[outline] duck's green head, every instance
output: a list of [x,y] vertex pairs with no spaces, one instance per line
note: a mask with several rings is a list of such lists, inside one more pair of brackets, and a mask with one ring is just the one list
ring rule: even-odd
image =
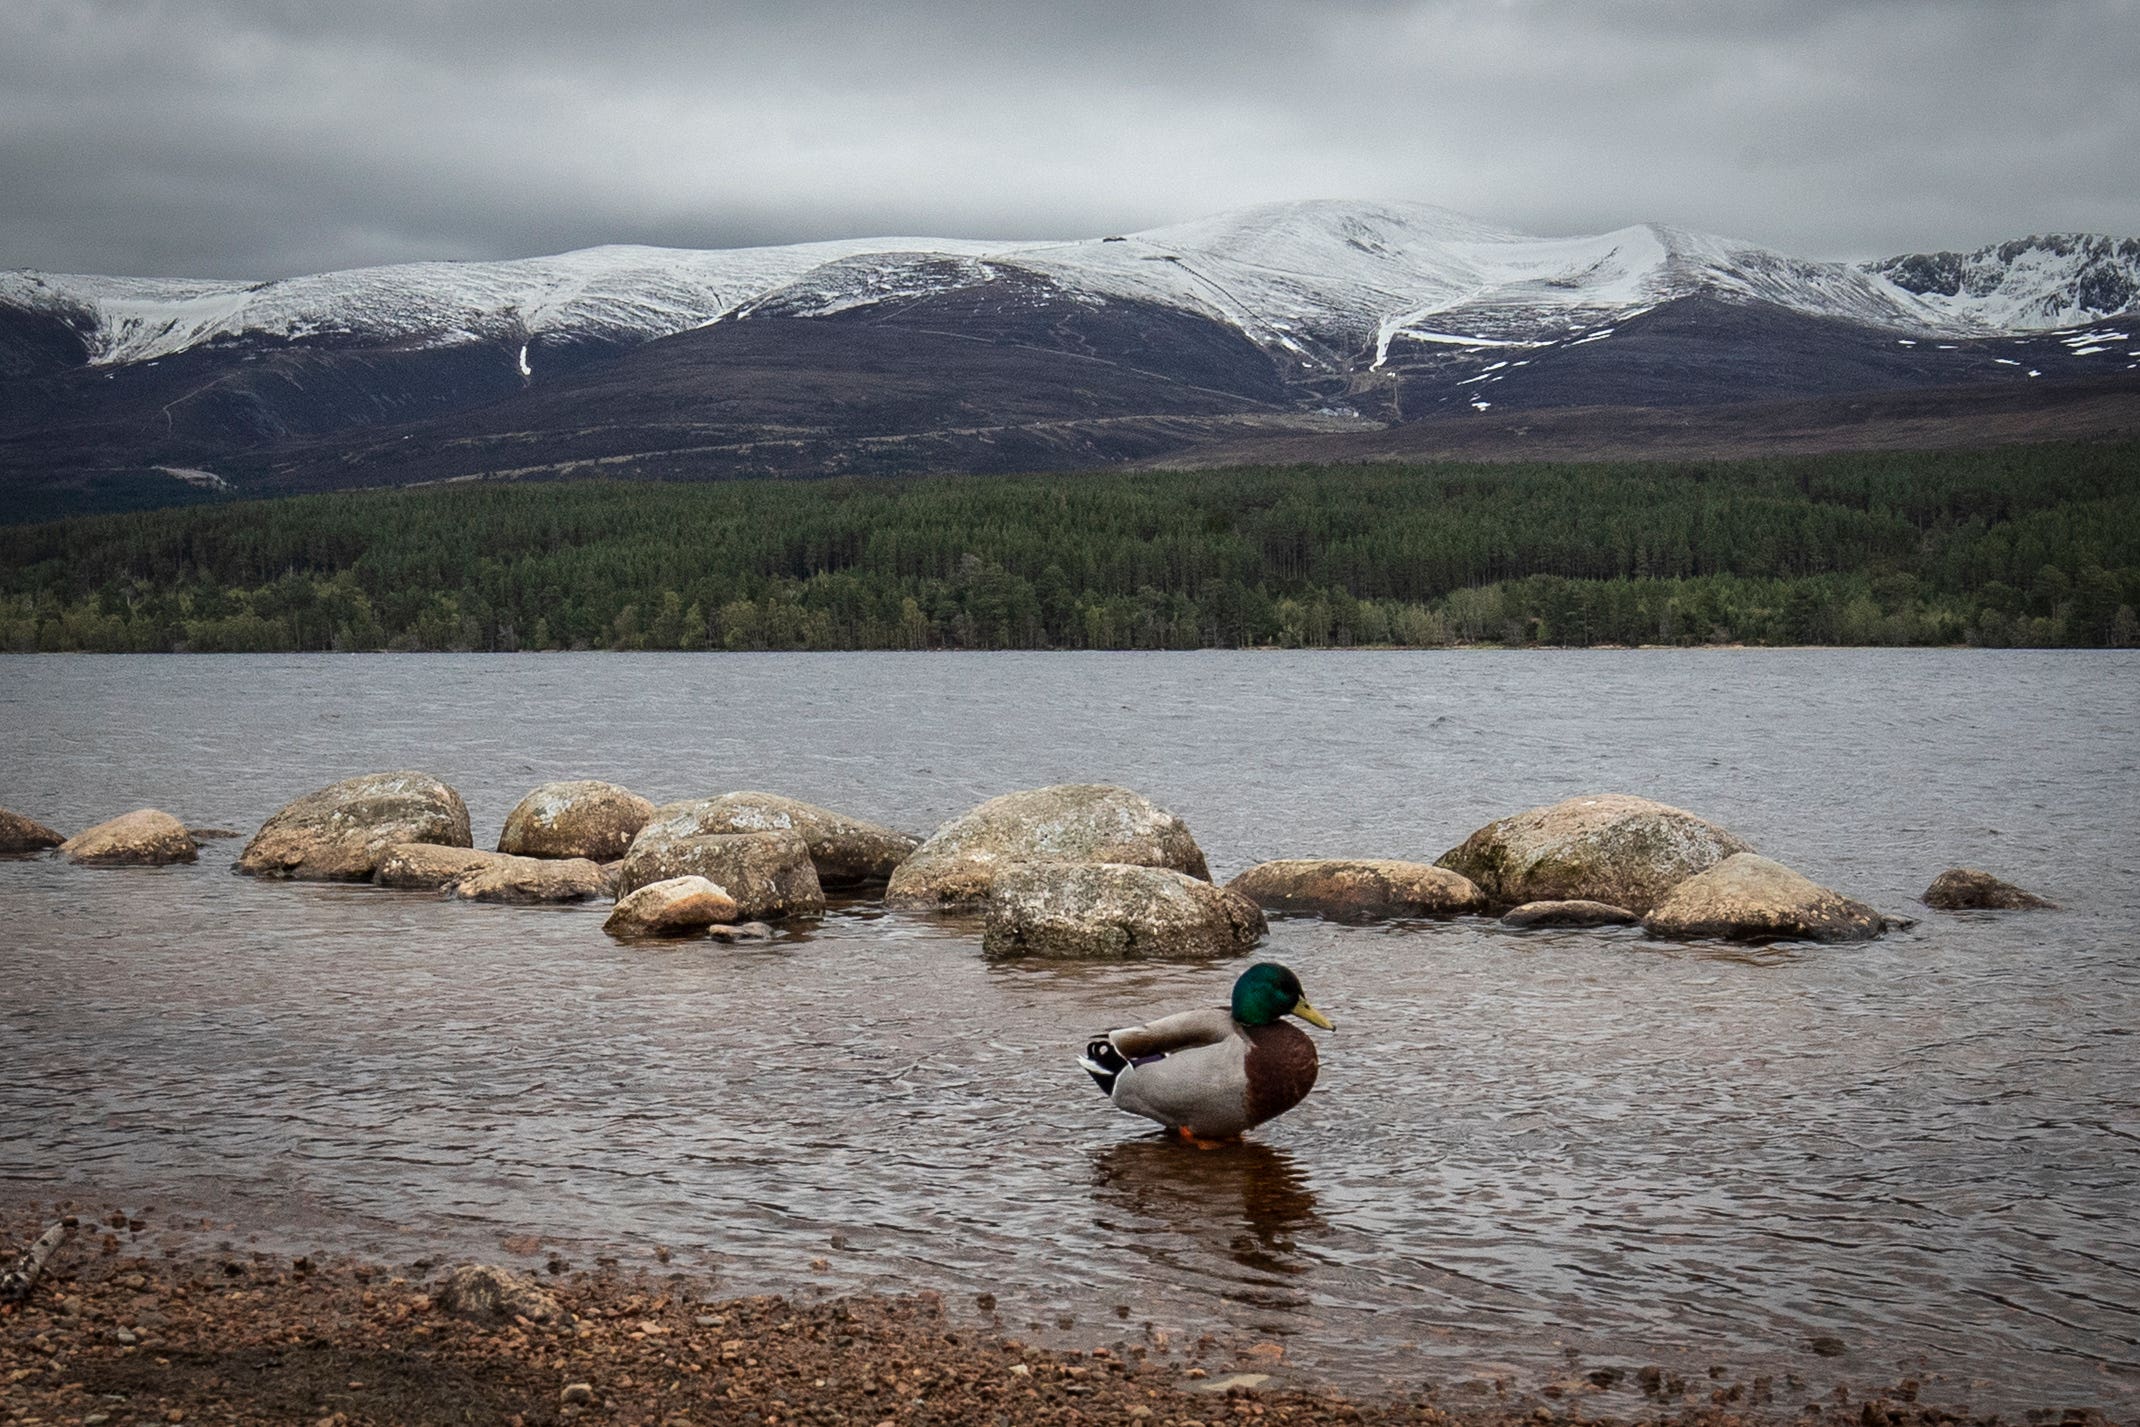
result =
[[1297,976],[1282,964],[1265,962],[1253,965],[1241,974],[1232,990],[1231,1009],[1234,1019],[1245,1025],[1268,1025],[1291,1013],[1321,1028],[1335,1030],[1334,1024],[1307,1001]]

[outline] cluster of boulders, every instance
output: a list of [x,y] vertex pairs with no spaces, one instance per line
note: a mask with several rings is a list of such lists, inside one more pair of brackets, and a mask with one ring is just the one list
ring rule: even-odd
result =
[[1204,854],[1181,819],[1128,789],[1074,783],[1018,792],[989,800],[939,829],[892,872],[885,892],[888,906],[921,911],[976,911],[984,914],[983,953],[994,960],[1030,956],[1091,959],[1143,959],[1158,956],[1230,955],[1256,945],[1267,929],[1262,911],[1246,896],[1212,884]]
[[[773,793],[735,792],[659,806],[621,786],[587,779],[544,784],[509,812],[495,852],[473,847],[467,808],[456,790],[422,772],[398,771],[350,778],[297,799],[274,814],[239,852],[234,871],[260,877],[361,882],[485,902],[552,903],[613,900],[604,929],[622,939],[709,936],[732,941],[771,937],[770,923],[822,914],[826,891],[880,888],[886,905],[911,911],[980,913],[984,956],[1110,960],[1235,955],[1267,934],[1267,911],[1358,922],[1494,914],[1509,928],[1641,925],[1652,937],[1843,942],[1870,939],[1900,921],[1811,881],[1695,813],[1618,793],[1576,798],[1497,819],[1430,863],[1369,857],[1266,861],[1217,886],[1198,843],[1180,818],[1126,788],[1078,783],[1017,792],[987,801],[924,839]],[[195,861],[199,839],[220,834],[147,808],[69,838],[0,808],[0,854],[57,850],[83,865],[155,865]],[[1982,872],[1958,868],[1942,873],[1922,899],[1939,910],[2043,908],[2051,903]]]
[[251,876],[370,882],[389,888],[424,890],[473,901],[547,903],[615,899],[606,928],[619,937],[679,936],[725,928],[725,940],[771,935],[764,921],[822,913],[825,884],[846,887],[884,879],[917,839],[771,793],[735,793],[659,807],[629,789],[591,779],[549,783],[530,791],[508,814],[495,852],[473,848],[466,806],[453,788],[420,772],[398,771],[348,779],[300,798],[273,815],[238,856],[235,871]]

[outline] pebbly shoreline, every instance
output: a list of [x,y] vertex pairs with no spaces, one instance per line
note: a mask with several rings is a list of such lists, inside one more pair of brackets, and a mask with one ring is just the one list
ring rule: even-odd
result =
[[[24,1301],[0,1306],[0,1421],[23,1426],[205,1422],[343,1427],[369,1423],[868,1424],[1127,1424],[1131,1427],[1215,1427],[1221,1423],[1350,1423],[1493,1427],[1564,1422],[1732,1427],[1789,1422],[1891,1427],[1999,1422],[1965,1408],[1922,1401],[1915,1381],[1808,1403],[1777,1383],[1687,1379],[1657,1370],[1577,1372],[1530,1395],[1497,1383],[1424,1384],[1412,1397],[1352,1398],[1284,1377],[1279,1343],[1223,1344],[1209,1335],[1178,1346],[1129,1333],[1082,1348],[1043,1349],[960,1318],[936,1292],[805,1301],[796,1296],[722,1297],[701,1277],[564,1270],[519,1285],[502,1306],[447,1289],[450,1265],[425,1258],[397,1268],[345,1258],[275,1256],[230,1246],[158,1245],[149,1224],[124,1210],[63,1204],[0,1210],[0,1249],[8,1263],[63,1213],[68,1236]],[[2029,1412],[2027,1421],[2098,1427],[2109,1420],[2089,1409]]]

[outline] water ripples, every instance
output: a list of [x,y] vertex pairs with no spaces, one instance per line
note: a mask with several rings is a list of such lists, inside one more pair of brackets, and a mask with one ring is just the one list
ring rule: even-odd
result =
[[[286,1242],[401,1254],[535,1237],[576,1257],[662,1247],[735,1289],[935,1287],[996,1295],[1006,1324],[1141,1321],[1281,1338],[1306,1368],[1364,1384],[1493,1362],[1684,1360],[1829,1378],[1941,1373],[1981,1402],[2140,1404],[2140,1076],[2130,1039],[2140,998],[2140,903],[2124,829],[2139,798],[2129,656],[1705,654],[627,658],[426,659],[8,660],[0,665],[0,761],[10,804],[62,825],[153,802],[195,821],[249,827],[294,793],[367,767],[424,766],[463,788],[483,838],[523,790],[548,776],[610,776],[657,797],[765,786],[921,829],[1009,787],[1092,777],[1142,787],[1189,818],[1222,876],[1266,855],[1375,852],[1431,858],[1489,816],[1579,791],[1624,787],[1698,808],[1815,876],[1896,911],[1947,863],[1985,863],[2070,907],[2041,917],[1941,916],[1867,947],[1742,950],[1651,945],[1636,931],[1510,934],[1476,921],[1350,928],[1281,919],[1269,944],[1340,1018],[1316,1095],[1242,1147],[1200,1154],[1151,1139],[1093,1094],[1071,1059],[1087,1032],[1222,995],[1231,967],[990,968],[971,922],[898,917],[861,902],[766,947],[619,948],[599,933],[599,912],[465,906],[364,888],[267,885],[225,875],[233,844],[210,843],[200,866],[129,874],[2,862],[0,1194],[94,1193],[206,1210]],[[251,690],[245,715],[276,738],[230,727],[229,688]]]

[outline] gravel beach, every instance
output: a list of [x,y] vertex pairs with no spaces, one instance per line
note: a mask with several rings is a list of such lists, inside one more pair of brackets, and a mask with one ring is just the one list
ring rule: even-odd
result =
[[[67,1235],[23,1301],[0,1307],[0,1421],[15,1424],[245,1423],[338,1427],[356,1423],[853,1424],[1126,1424],[1130,1427],[1214,1427],[1221,1423],[1686,1423],[1826,1422],[1878,1427],[1998,1421],[1918,1400],[1916,1383],[1809,1403],[1775,1382],[1691,1381],[1661,1371],[1580,1373],[1531,1395],[1482,1378],[1422,1387],[1413,1398],[1347,1399],[1286,1375],[1280,1343],[1173,1342],[1114,1323],[1121,1336],[1080,1349],[1030,1347],[987,1323],[990,1303],[949,1304],[932,1292],[802,1302],[788,1297],[720,1298],[694,1277],[569,1268],[498,1278],[427,1259],[393,1267],[340,1259],[274,1256],[234,1246],[172,1245],[127,1211],[56,1203],[0,1212],[0,1269],[8,1266],[53,1223],[68,1222]],[[2027,1420],[2091,1426],[2107,1420],[2090,1411],[2044,1411]]]

